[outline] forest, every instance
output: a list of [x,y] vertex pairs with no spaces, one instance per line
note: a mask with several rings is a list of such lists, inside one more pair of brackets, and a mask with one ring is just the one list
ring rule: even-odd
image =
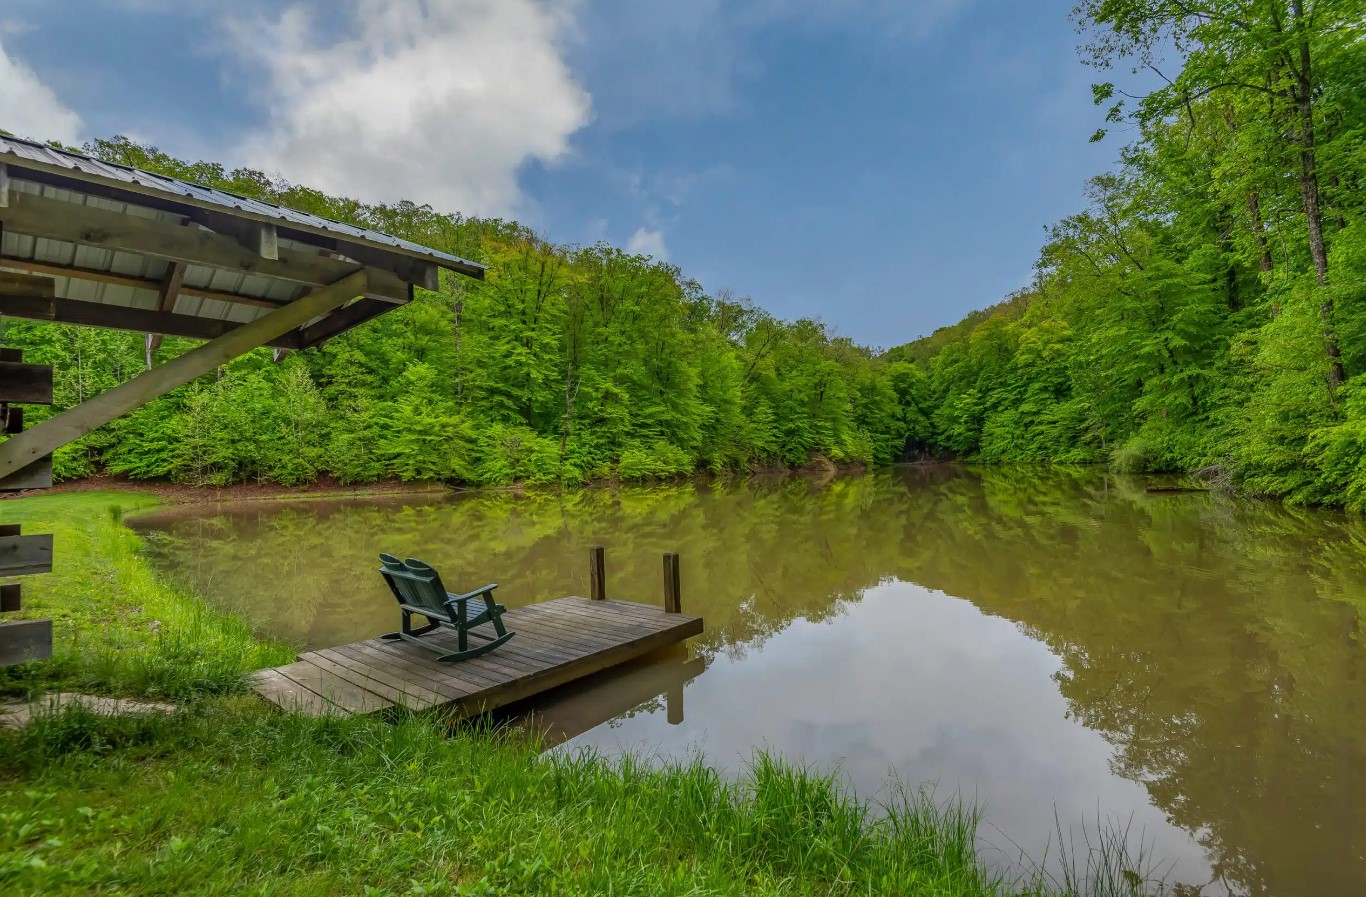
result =
[[[370,205],[209,162],[189,163],[122,137],[92,142],[86,153],[378,229],[490,265],[487,281],[443,280],[440,289],[314,350],[275,361],[262,349],[61,451],[55,470],[67,479],[97,472],[207,484],[257,480],[303,485],[326,475],[349,483],[400,477],[482,485],[662,479],[691,473],[804,465],[814,459],[875,465],[907,458],[955,458],[985,463],[1105,463],[1124,471],[1198,472],[1242,492],[1300,503],[1366,508],[1366,203],[1366,54],[1363,0],[1083,0],[1074,10],[1083,59],[1102,80],[1092,89],[1108,125],[1092,139],[1124,140],[1113,168],[1087,183],[1088,207],[1051,227],[1029,287],[928,337],[882,352],[858,345],[815,320],[784,321],[725,291],[710,293],[676,267],[607,246],[560,246],[516,222],[465,217],[409,202]],[[2,340],[57,368],[57,410],[134,376],[148,365],[142,336],[7,320]],[[152,364],[192,345],[166,338]]]
[[[1301,503],[1366,507],[1366,223],[1362,219],[1366,165],[1366,6],[1359,0],[1084,0],[1073,13],[1083,37],[1082,58],[1106,79],[1092,88],[1114,136],[1127,139],[1115,168],[1088,182],[1089,207],[1051,227],[1031,285],[997,305],[888,355],[921,366],[929,379],[931,443],[937,450],[986,462],[1106,462],[1124,471],[1200,471],[1243,492]],[[1140,94],[1126,81],[1153,86]]]
[[[267,348],[250,353],[62,450],[53,462],[57,476],[70,479],[102,471],[132,477],[217,485],[250,480],[302,485],[328,475],[348,484],[394,478],[484,485],[658,479],[706,471],[806,464],[819,456],[836,463],[886,463],[900,455],[910,428],[926,424],[907,417],[908,395],[925,381],[915,365],[882,360],[813,320],[784,321],[727,294],[708,295],[677,268],[601,244],[585,247],[557,246],[515,222],[446,215],[416,204],[367,205],[268,178],[260,172],[178,160],[119,136],[83,147],[91,155],[381,230],[490,265],[484,282],[443,273],[439,292],[418,291],[415,301],[314,350],[275,361]],[[80,402],[194,345],[193,341],[168,338],[149,356],[143,335],[55,324],[6,321],[2,341],[55,368],[55,412]]]

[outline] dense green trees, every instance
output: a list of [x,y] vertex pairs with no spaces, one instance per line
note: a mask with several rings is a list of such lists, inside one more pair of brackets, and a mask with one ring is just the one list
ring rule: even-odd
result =
[[[1134,137],[1114,170],[1089,182],[1089,207],[1052,227],[1032,286],[954,326],[878,357],[808,320],[785,322],[728,295],[709,295],[675,268],[605,246],[557,247],[513,222],[444,215],[411,203],[375,207],[207,163],[188,164],[120,138],[87,147],[97,155],[386,230],[490,264],[487,282],[443,280],[442,289],[309,353],[273,365],[263,353],[250,355],[62,452],[57,470],[68,477],[97,469],[214,484],[254,478],[301,484],[329,474],[350,482],[389,477],[445,479],[479,484],[667,477],[693,471],[804,463],[818,453],[837,461],[887,462],[897,457],[950,455],[990,462],[1108,462],[1126,470],[1214,470],[1252,493],[1366,509],[1366,220],[1366,0],[1081,0],[1074,15],[1085,36],[1082,58],[1102,72],[1129,67],[1155,88],[1138,96],[1122,83],[1095,85],[1109,121]],[[135,374],[144,364],[140,337],[12,322],[3,338],[58,366],[58,408]],[[183,350],[186,341],[167,340],[159,355]]]
[[[251,353],[61,451],[56,471],[67,478],[101,469],[134,477],[220,484],[249,479],[304,484],[328,474],[351,483],[386,478],[432,478],[478,484],[580,482],[597,478],[648,479],[708,470],[805,463],[818,454],[836,461],[888,462],[900,454],[909,436],[925,439],[922,416],[902,411],[926,380],[908,364],[878,358],[812,320],[779,321],[746,301],[709,296],[676,268],[603,245],[570,248],[552,244],[514,223],[439,214],[422,205],[370,206],[208,163],[186,163],[118,137],[85,147],[95,155],[380,229],[489,264],[489,276],[481,283],[445,275],[439,292],[420,291],[415,302],[311,351],[273,363],[268,350]],[[58,410],[139,373],[146,365],[142,335],[7,321],[2,341],[56,367]],[[185,350],[191,342],[167,338],[155,361]]]
[[957,454],[989,461],[1110,461],[1130,470],[1193,470],[1212,465],[1251,492],[1302,502],[1366,506],[1366,229],[1362,183],[1366,170],[1366,5],[1360,0],[1083,0],[1074,12],[1086,38],[1082,58],[1102,71],[1129,65],[1157,88],[1138,97],[1109,82],[1094,89],[1110,120],[1136,136],[1114,171],[1090,181],[1089,207],[1052,228],[1033,287],[994,308],[890,355],[919,364],[930,381],[932,442]]

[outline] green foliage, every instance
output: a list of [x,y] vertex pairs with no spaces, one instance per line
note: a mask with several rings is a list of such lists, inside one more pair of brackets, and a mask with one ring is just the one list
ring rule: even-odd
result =
[[[304,485],[326,475],[351,484],[395,477],[488,485],[654,479],[780,463],[802,465],[818,454],[840,461],[888,462],[902,456],[909,438],[928,438],[925,413],[905,406],[926,392],[922,376],[827,332],[818,320],[779,321],[746,301],[709,295],[674,267],[603,245],[579,248],[553,245],[514,223],[438,214],[425,205],[370,206],[210,163],[186,163],[120,137],[85,148],[101,158],[170,174],[389,232],[490,265],[482,283],[444,274],[439,292],[419,291],[415,301],[311,351],[276,364],[260,349],[142,408],[57,454],[54,472],[62,479],[98,472],[213,486],[252,480]],[[58,411],[134,376],[145,367],[141,336],[58,325],[4,323],[0,338],[55,368]],[[193,345],[187,340],[167,339],[154,360],[165,361]]]
[[1076,7],[1087,62],[1106,72],[1130,64],[1155,67],[1171,78],[1140,99],[1110,83],[1095,85],[1095,98],[1112,124],[1125,123],[1137,139],[1122,151],[1119,169],[1089,182],[1089,207],[1052,227],[1032,287],[887,356],[916,365],[926,380],[921,399],[902,403],[927,411],[928,430],[909,433],[909,442],[986,462],[1108,462],[1122,471],[1192,471],[1216,464],[1243,490],[1296,502],[1366,507],[1366,471],[1359,462],[1366,407],[1366,232],[1361,221],[1364,176],[1362,76],[1366,61],[1361,0],[1334,3],[1084,0]]
[[54,660],[0,670],[0,691],[63,689],[138,697],[187,698],[244,691],[248,676],[258,668],[289,662],[295,653],[282,643],[258,641],[243,620],[209,609],[193,595],[156,577],[142,553],[142,539],[121,523],[124,513],[146,509],[156,502],[145,496],[99,492],[32,496],[7,502],[7,519],[31,531],[53,533],[59,547],[51,574],[25,580],[22,616],[54,620]]

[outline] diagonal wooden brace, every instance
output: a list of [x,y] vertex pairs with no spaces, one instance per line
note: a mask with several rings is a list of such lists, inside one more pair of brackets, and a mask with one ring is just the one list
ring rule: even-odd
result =
[[137,377],[56,415],[0,444],[0,479],[13,472],[183,384],[336,308],[367,291],[368,273],[361,270],[239,327]]

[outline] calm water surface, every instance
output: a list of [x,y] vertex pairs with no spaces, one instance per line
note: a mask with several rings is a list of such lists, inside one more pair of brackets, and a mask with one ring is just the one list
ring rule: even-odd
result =
[[825,482],[801,480],[520,495],[509,494],[201,507],[141,519],[159,564],[218,604],[253,619],[263,631],[315,648],[364,639],[395,627],[394,604],[374,570],[378,551],[421,557],[439,567],[450,588],[498,581],[501,601],[515,606],[588,590],[586,546],[606,544],[609,597],[659,602],[662,551],[681,552],[684,610],[705,616],[707,630],[689,649],[559,693],[539,707],[560,747],[707,759],[736,769],[760,746],[800,762],[841,770],[863,795],[887,794],[890,776],[974,799],[986,809],[983,850],[1005,862],[1042,855],[1057,822],[1077,847],[1100,820],[1119,824],[1163,861],[1157,869],[1195,894],[1339,895],[1366,893],[1366,662],[1359,623],[1366,606],[1366,525],[1341,516],[1195,495],[1147,495],[1142,483],[1084,472],[906,467]]

